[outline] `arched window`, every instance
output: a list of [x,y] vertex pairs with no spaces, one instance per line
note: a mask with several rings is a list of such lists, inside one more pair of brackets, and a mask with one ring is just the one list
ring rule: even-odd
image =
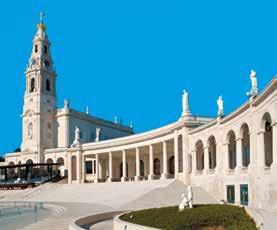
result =
[[48,50],[47,46],[45,44],[44,46],[44,53],[47,54]]
[[172,175],[176,174],[175,173],[175,163],[174,156],[171,156],[169,160],[169,173]]
[[30,84],[30,88],[29,92],[34,92],[35,90],[35,79],[33,78],[31,78]]
[[249,128],[247,124],[244,124],[241,129],[242,129],[242,161],[242,166],[247,168],[250,163],[250,143]]
[[196,168],[198,171],[202,171],[204,168],[204,149],[202,141],[198,140],[200,141],[197,141],[195,148],[196,148]]
[[27,135],[28,139],[32,139],[33,137],[33,125],[31,121],[28,125],[27,130]]
[[50,92],[51,88],[50,81],[49,79],[46,79],[46,91]]
[[232,131],[230,131],[228,135],[228,149],[229,165],[229,169],[235,169],[237,163],[236,162],[236,140],[235,133]]
[[216,158],[216,143],[215,138],[216,137],[212,136],[208,139],[209,153],[209,167],[210,169],[214,169],[215,168],[217,163]]
[[158,158],[155,158],[154,161],[154,174],[156,175],[160,175],[161,174],[160,161]]
[[29,165],[33,164],[33,161],[30,159],[29,158],[26,162],[27,165]]
[[57,163],[61,165],[64,165],[64,159],[61,157],[57,159]]
[[52,164],[53,162],[54,161],[50,158],[49,157],[46,161],[47,164]]
[[272,127],[272,123],[271,116],[267,113],[266,113],[263,118],[264,132],[264,146],[265,162],[265,166],[270,167],[273,162],[273,142]]
[[51,139],[52,135],[52,127],[50,121],[47,125],[47,135],[48,139]]
[[39,52],[38,51],[38,45],[35,45],[35,53]]

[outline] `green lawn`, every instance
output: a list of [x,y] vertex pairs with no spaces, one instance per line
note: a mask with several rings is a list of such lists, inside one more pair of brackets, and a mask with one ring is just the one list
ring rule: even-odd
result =
[[241,230],[239,229],[248,230],[256,230],[255,224],[253,220],[247,214],[244,209],[245,208],[229,205],[199,205],[192,209],[185,209],[184,211],[180,212],[177,207],[170,207],[155,209],[151,209],[139,211],[134,212],[123,215],[120,219],[133,223],[156,228],[168,230],[214,230],[224,230],[222,229],[231,230]]

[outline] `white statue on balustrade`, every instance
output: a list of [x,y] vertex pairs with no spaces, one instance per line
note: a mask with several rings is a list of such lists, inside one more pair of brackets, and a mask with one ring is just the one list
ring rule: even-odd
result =
[[253,98],[257,96],[258,94],[258,88],[257,79],[256,72],[253,70],[251,70],[250,75],[251,84],[251,88],[250,92],[247,92],[247,96],[251,98]]
[[75,131],[75,137],[72,145],[70,146],[72,147],[76,147],[80,145],[80,131],[78,127],[76,126],[74,133]]
[[191,115],[189,107],[189,96],[187,91],[185,90],[183,91],[182,102],[182,107],[183,111],[182,112],[182,116],[187,116]]
[[218,100],[217,98],[218,112],[218,117],[222,117],[224,114],[224,104],[222,96],[219,96]]
[[99,142],[100,140],[100,136],[101,128],[96,128],[96,135],[95,142]]

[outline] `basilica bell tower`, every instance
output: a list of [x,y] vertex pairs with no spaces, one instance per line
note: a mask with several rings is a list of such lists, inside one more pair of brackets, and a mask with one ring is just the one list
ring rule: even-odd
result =
[[26,155],[31,154],[35,156],[35,163],[40,163],[44,162],[44,158],[43,153],[45,149],[56,147],[56,90],[56,74],[54,69],[50,51],[50,42],[48,39],[46,32],[46,27],[43,21],[43,12],[40,15],[40,21],[37,27],[37,31],[33,40],[32,52],[25,72],[26,80],[26,87],[24,97],[24,102],[22,118],[23,125],[22,130],[23,130],[21,152]]

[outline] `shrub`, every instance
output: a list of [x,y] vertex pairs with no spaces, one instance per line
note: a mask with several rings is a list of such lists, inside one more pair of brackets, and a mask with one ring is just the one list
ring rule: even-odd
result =
[[161,229],[172,230],[185,230],[210,229],[223,230],[221,229],[230,230],[236,230],[241,229],[248,230],[257,229],[253,220],[248,216],[243,207],[239,207],[230,205],[199,205],[192,209],[186,209],[180,212],[177,207],[169,207],[143,210],[129,213],[122,216],[121,217],[122,220],[137,224]]

